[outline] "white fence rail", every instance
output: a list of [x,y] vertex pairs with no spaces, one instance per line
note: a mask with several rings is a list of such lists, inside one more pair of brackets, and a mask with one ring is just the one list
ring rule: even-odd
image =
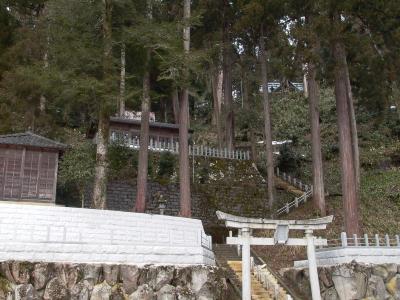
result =
[[294,177],[289,174],[280,171],[279,168],[276,168],[276,176],[287,182],[293,186],[294,186],[305,192],[312,189],[312,185],[309,185],[302,182],[301,180]]
[[327,248],[342,247],[342,248],[349,247],[396,247],[400,248],[400,235],[390,236],[388,234],[382,235],[376,234],[372,236],[365,234],[363,236],[359,236],[355,234],[352,236],[348,237],[346,233],[342,231],[340,239],[336,239],[328,240],[328,245],[323,248]]
[[300,204],[305,203],[306,203],[308,199],[312,197],[313,190],[313,186],[304,183],[300,180],[284,172],[280,172],[279,168],[277,168],[276,171],[276,176],[289,183],[289,184],[298,188],[302,191],[304,191],[303,195],[299,196],[301,197],[296,197],[293,201],[289,202],[288,202],[282,207],[277,210],[276,213],[278,216],[282,214],[287,214],[289,213],[291,209],[299,207]]
[[[366,234],[362,236],[355,235],[351,236],[347,236],[343,231],[339,239],[328,240],[327,246],[320,246],[316,250],[317,266],[330,266],[348,263],[355,261],[359,263],[372,264],[397,264],[400,260],[400,235],[389,236],[388,234],[382,235],[377,234],[370,236]],[[294,267],[299,268],[307,267],[308,263],[306,260],[294,262]]]
[[[202,145],[189,145],[189,155],[218,158],[224,159],[245,160],[250,160],[250,151],[234,150],[230,151],[226,148],[222,149],[215,148]],[[179,154],[179,143],[168,140],[163,141],[152,139],[150,139],[148,149],[152,151],[161,152],[169,152],[173,154]],[[136,149],[140,149],[140,143],[139,138],[134,138],[130,137],[122,138],[114,132],[111,135],[110,140],[112,143],[116,143],[131,148]]]
[[299,207],[300,204],[305,203],[307,202],[308,198],[310,198],[312,195],[312,190],[308,190],[301,196],[300,197],[296,197],[292,202],[287,202],[283,207],[279,208],[276,212],[278,216],[285,213],[287,214],[289,213],[291,209]]

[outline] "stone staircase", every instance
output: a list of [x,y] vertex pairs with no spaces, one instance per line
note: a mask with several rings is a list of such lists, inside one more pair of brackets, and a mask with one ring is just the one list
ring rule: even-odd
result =
[[[251,284],[252,296],[252,300],[286,300],[291,298],[279,284],[274,276],[265,269],[263,269],[263,273],[260,275],[261,265],[259,265],[253,270],[257,270],[259,272],[252,272]],[[235,286],[238,293],[241,291],[242,277],[242,265],[241,258],[237,252],[237,246],[221,244],[216,244],[213,248],[216,259],[218,265],[227,269],[227,276],[231,284]],[[257,265],[257,258],[255,258],[255,262]]]

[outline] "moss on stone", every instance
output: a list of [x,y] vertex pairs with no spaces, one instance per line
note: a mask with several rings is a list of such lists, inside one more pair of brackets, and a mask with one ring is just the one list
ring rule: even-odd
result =
[[6,294],[13,291],[12,284],[10,281],[5,278],[0,276],[0,291],[1,291],[5,294]]

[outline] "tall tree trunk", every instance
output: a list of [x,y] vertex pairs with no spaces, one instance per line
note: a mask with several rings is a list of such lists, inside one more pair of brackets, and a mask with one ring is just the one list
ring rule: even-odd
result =
[[[149,134],[149,126],[150,104],[150,69],[151,49],[147,49],[146,54],[145,69],[143,77],[143,89],[141,119],[140,140],[140,144],[138,162],[137,190],[137,194],[135,207],[135,211],[141,213],[145,212],[146,206],[147,187],[148,167],[148,156]],[[152,18],[152,0],[147,0],[147,16],[150,21]]]
[[[243,89],[242,93],[243,91],[244,108],[249,112],[252,108],[252,104],[250,100],[249,93],[249,83],[248,74],[245,70],[244,72],[242,72]],[[256,141],[255,136],[254,129],[252,124],[249,124],[248,133],[247,131],[248,137],[248,139],[250,143],[251,155],[251,157],[253,161],[257,161],[257,156]]]
[[359,206],[357,195],[357,189],[355,165],[352,137],[349,102],[348,96],[346,68],[346,56],[343,43],[339,40],[335,40],[333,43],[333,54],[335,61],[335,93],[338,119],[339,141],[340,151],[341,169],[342,173],[341,176],[344,211],[344,219],[346,232],[350,235],[360,233]]
[[[191,217],[191,205],[190,182],[189,157],[188,137],[189,105],[189,97],[187,85],[186,85],[182,92],[180,101],[179,144],[179,166],[180,188],[180,215],[184,217]],[[190,15],[190,0],[184,0],[184,13],[183,17],[185,24],[183,32],[183,41],[185,54],[188,55],[190,50],[190,27],[189,23]],[[186,69],[185,75],[187,80],[188,74]]]
[[218,68],[216,73],[215,71],[213,75],[212,74],[212,78],[213,102],[213,110],[212,123],[215,127],[216,125],[217,133],[217,137],[220,150],[222,148],[222,144],[223,136],[221,124],[221,112],[223,92],[223,71]]
[[[100,103],[99,114],[99,118],[97,138],[96,159],[95,177],[94,182],[92,207],[99,209],[106,209],[107,170],[107,159],[109,136],[109,122],[110,114],[106,104],[108,100],[109,96],[105,96]],[[112,0],[103,0],[103,21],[102,25],[104,45],[103,54],[103,78],[105,86],[107,87],[111,86],[110,77],[112,70]]]
[[107,155],[108,151],[109,131],[109,113],[101,112],[99,117],[97,137],[96,158],[96,162],[93,193],[92,208],[101,209],[106,209],[106,203],[107,181]]
[[[225,118],[224,122],[225,128],[225,140],[226,146],[230,152],[232,151],[234,146],[234,111],[232,93],[232,76],[231,47],[232,47],[230,38],[229,25],[227,18],[225,13],[225,17],[223,32],[223,76],[224,114]],[[227,3],[225,7],[228,5]]]
[[[48,72],[49,66],[49,59],[50,39],[50,23],[48,19],[46,18],[47,25],[46,32],[46,41],[45,50],[43,56],[43,67],[45,72]],[[40,95],[39,104],[39,110],[40,114],[44,114],[46,109],[47,101],[47,97],[43,94]],[[44,5],[42,9],[37,12],[36,22],[35,23],[37,22],[36,27],[40,21],[39,15],[42,13],[42,17],[47,15],[48,13],[48,9],[47,5]]]
[[308,87],[309,106],[311,127],[312,147],[312,164],[313,186],[313,200],[314,206],[319,212],[321,216],[325,216],[326,214],[323,173],[323,165],[321,149],[320,126],[319,120],[320,116],[319,111],[319,86],[316,80],[316,65],[311,61],[308,65],[307,79]]
[[122,43],[120,51],[121,51],[120,56],[120,65],[121,63],[120,70],[120,86],[119,105],[119,115],[120,117],[124,117],[125,113],[125,92],[126,72],[126,48],[125,43]]
[[148,170],[148,156],[149,134],[149,125],[150,103],[150,74],[149,70],[150,50],[147,50],[146,65],[146,70],[143,79],[143,93],[142,104],[141,121],[140,140],[140,144],[138,162],[137,194],[136,201],[135,212],[144,212],[146,207],[147,184]]
[[[346,56],[345,54],[345,63],[344,67],[346,71],[346,86],[349,105],[349,114],[351,126],[352,144],[354,160],[355,168],[355,172],[357,193],[357,197],[359,198],[360,190],[360,167],[359,152],[358,139],[356,119],[354,106],[354,102],[352,94],[352,89],[351,87],[349,71]],[[343,49],[345,49],[344,47],[343,45]]]
[[307,74],[304,74],[303,77],[303,85],[304,93],[304,97],[306,98],[310,97],[309,96],[308,81],[307,76],[308,78]]
[[269,206],[272,215],[273,214],[274,198],[274,172],[273,153],[272,140],[271,117],[269,98],[268,91],[267,66],[267,59],[266,55],[264,37],[263,29],[261,26],[260,45],[260,57],[262,86],[262,90],[264,110],[264,128],[266,149],[267,163],[267,183]]
[[179,95],[178,90],[179,89],[175,88],[174,89],[172,92],[172,105],[175,124],[179,124]]
[[[42,93],[40,97],[39,110],[42,115],[44,113],[46,109],[47,99],[45,95],[43,94]],[[49,37],[47,37],[47,48],[45,51],[44,58],[43,56],[44,64],[44,70],[47,71],[49,67],[48,51],[49,45]]]

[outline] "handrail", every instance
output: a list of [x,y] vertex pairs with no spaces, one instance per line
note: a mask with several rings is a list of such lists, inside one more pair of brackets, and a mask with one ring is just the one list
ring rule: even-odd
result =
[[271,274],[275,277],[278,282],[287,293],[295,300],[305,300],[299,296],[298,295],[293,289],[288,286],[282,278],[282,277],[269,267],[267,263],[260,257],[257,251],[251,248],[251,250],[252,256],[256,258],[256,260],[260,261]]
[[300,180],[292,176],[291,176],[284,172],[280,172],[279,168],[276,168],[276,176],[287,182],[292,185],[298,188],[302,191],[304,191],[304,193],[299,197],[295,197],[295,198],[292,202],[287,202],[284,206],[276,210],[276,213],[278,216],[285,213],[287,214],[289,213],[291,208],[295,207],[296,209],[300,204],[308,202],[307,201],[307,199],[311,197],[313,193],[313,186],[304,183]]
[[376,234],[372,237],[368,236],[368,234],[365,234],[361,237],[356,234],[350,237],[347,236],[346,232],[342,232],[340,238],[341,239],[334,239],[328,240],[327,246],[322,247],[319,249],[334,248],[359,247],[371,247],[400,248],[400,235],[396,235],[391,238],[387,233],[382,237],[378,234]]
[[[229,150],[226,148],[220,149],[207,146],[203,145],[189,145],[189,155],[196,156],[219,158],[223,159],[242,160],[250,160],[250,151],[234,150]],[[171,140],[165,140],[161,141],[150,138],[148,148],[149,150],[159,152],[169,152],[173,154],[179,154],[179,142],[174,142]],[[113,131],[110,135],[110,142],[116,143],[120,145],[135,149],[140,149],[140,141],[138,137],[127,136],[123,133]]]

